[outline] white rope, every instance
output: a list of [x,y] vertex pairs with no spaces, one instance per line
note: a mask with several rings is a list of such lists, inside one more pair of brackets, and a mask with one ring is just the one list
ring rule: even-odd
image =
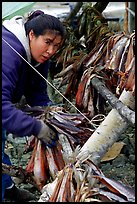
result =
[[70,106],[71,104],[86,120],[95,128],[96,128],[94,124],[93,122],[92,124],[92,120],[88,120],[90,119],[86,117],[77,107],[64,96],[56,87],[52,84],[42,75],[36,70],[38,69],[34,69],[36,68],[30,64],[26,59],[22,57],[23,56],[19,54],[21,53],[17,53],[19,52],[15,49],[2,37],[2,39],[11,49],[25,61],[29,66],[43,78],[46,82],[60,94],[69,104],[70,102]]

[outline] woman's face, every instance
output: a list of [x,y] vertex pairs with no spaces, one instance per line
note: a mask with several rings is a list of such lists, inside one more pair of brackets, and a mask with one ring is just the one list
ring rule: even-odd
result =
[[37,37],[35,35],[32,29],[29,33],[30,48],[31,54],[34,59],[35,60],[40,63],[43,63],[56,53],[60,47],[62,43],[62,39],[61,35],[58,35],[53,32],[48,31],[45,35],[41,35]]

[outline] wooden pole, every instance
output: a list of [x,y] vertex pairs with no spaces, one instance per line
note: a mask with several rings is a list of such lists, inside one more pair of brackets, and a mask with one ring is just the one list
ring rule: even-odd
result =
[[124,30],[126,34],[129,34],[128,23],[128,8],[127,10],[128,6],[128,2],[125,2],[125,9],[124,22]]
[[[115,96],[112,92],[108,90],[104,83],[100,81],[97,77],[93,77],[91,81],[92,85],[96,88],[103,97],[104,99],[108,101],[111,106],[117,110],[122,117],[124,117],[124,119],[131,123],[132,126],[135,126],[135,112],[128,108],[129,107],[125,105],[116,97]],[[134,101],[134,98],[133,99]]]

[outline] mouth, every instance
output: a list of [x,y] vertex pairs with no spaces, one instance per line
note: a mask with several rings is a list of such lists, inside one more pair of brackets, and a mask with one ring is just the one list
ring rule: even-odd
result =
[[43,60],[41,61],[45,61],[49,59],[49,56],[44,56],[42,55],[41,59]]

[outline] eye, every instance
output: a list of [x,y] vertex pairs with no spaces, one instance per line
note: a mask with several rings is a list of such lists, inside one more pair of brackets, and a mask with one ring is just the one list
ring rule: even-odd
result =
[[49,41],[45,41],[45,44],[50,45],[51,42]]
[[61,44],[56,44],[58,45],[54,45],[55,50],[56,49],[59,49],[60,45]]
[[58,47],[58,45],[54,45],[54,48],[57,49]]

